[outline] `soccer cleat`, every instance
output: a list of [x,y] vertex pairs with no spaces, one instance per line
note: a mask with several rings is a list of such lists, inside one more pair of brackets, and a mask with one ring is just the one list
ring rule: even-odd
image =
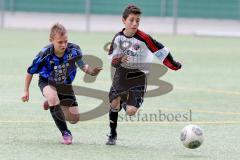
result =
[[67,145],[72,144],[72,136],[69,132],[65,131],[64,130],[63,136],[63,140],[61,142],[62,144],[66,144]]
[[43,108],[44,110],[48,110],[49,108],[48,100],[47,102],[46,100],[43,104]]
[[108,137],[108,141],[107,139],[106,145],[115,145],[116,144],[117,136],[118,135],[114,135],[110,134],[111,135],[107,135]]

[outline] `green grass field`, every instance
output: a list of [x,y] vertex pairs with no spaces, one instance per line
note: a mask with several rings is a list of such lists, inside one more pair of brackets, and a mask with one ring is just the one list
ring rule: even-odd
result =
[[[179,122],[175,121],[160,121],[154,122],[121,120],[118,127],[119,140],[116,146],[105,146],[106,135],[109,131],[107,114],[96,119],[80,122],[75,125],[69,125],[74,137],[74,145],[66,146],[59,144],[61,137],[48,111],[42,109],[43,98],[37,85],[38,76],[34,77],[30,90],[30,101],[26,103],[21,102],[20,98],[23,91],[26,69],[40,49],[48,43],[48,31],[2,30],[0,34],[0,77],[1,90],[0,103],[1,107],[0,118],[0,160],[16,159],[20,160],[33,159],[37,160],[58,159],[98,159],[110,160],[125,159],[160,159],[167,160],[188,159],[211,160],[239,159],[240,155],[239,151],[240,147],[239,139],[240,127],[240,85],[239,80],[240,76],[239,63],[240,55],[239,38],[221,38],[205,37],[153,35],[152,36],[170,48],[174,57],[183,63],[183,68],[180,72],[168,71],[161,79],[170,83],[175,87],[170,93],[157,97],[147,97],[141,109],[141,113],[145,114],[156,113],[160,110],[165,113],[172,114],[182,114],[192,110],[192,121]],[[107,54],[103,49],[104,44],[110,41],[114,34],[106,33],[88,33],[69,32],[69,41],[79,44],[84,52],[99,57],[103,62],[103,70],[94,83],[83,83],[83,72],[78,72],[74,84],[108,92],[111,84],[110,69]],[[179,139],[181,129],[188,124],[197,124],[204,129],[205,140],[202,146],[195,150],[185,149]],[[84,112],[93,109],[102,101],[89,97],[77,96],[80,111]],[[123,110],[120,114],[124,115]]]

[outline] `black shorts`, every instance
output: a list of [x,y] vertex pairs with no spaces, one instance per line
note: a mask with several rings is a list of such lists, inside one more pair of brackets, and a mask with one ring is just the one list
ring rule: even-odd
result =
[[71,84],[57,84],[49,83],[48,79],[44,78],[40,76],[39,78],[38,85],[43,95],[43,89],[45,86],[50,85],[56,88],[59,100],[60,100],[60,105],[65,106],[78,106],[78,103],[77,103],[75,95]]
[[109,99],[110,103],[116,98],[120,96],[121,97],[121,101],[123,101],[127,103],[127,105],[131,105],[137,107],[138,109],[141,105],[143,101],[144,94],[146,90],[146,77],[145,73],[137,69],[129,69],[121,67],[118,67],[115,72],[113,79],[113,81],[109,94]]

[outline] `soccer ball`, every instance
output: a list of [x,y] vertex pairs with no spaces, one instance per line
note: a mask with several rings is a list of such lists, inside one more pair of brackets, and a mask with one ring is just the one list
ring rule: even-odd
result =
[[180,139],[184,146],[191,149],[195,149],[199,147],[203,143],[204,139],[203,135],[203,131],[199,126],[195,125],[189,125],[185,126],[181,132]]

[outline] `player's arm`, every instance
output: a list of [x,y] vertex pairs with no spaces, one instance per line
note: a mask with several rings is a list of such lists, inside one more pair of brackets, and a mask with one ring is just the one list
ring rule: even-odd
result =
[[155,46],[154,51],[154,55],[159,59],[161,63],[165,65],[167,67],[171,69],[177,71],[175,70],[181,69],[182,66],[180,62],[175,61],[168,48],[162,45],[162,44],[155,40],[150,37],[151,40]]
[[173,70],[177,70],[181,68],[182,67],[181,63],[178,62],[174,60],[170,52],[167,47],[163,46],[162,44],[155,40],[149,35],[141,31],[139,31],[137,36],[144,41],[148,48],[160,61],[163,64],[169,68]]
[[160,61],[163,64],[167,67],[173,70],[176,70],[181,69],[181,65],[182,67],[181,63],[178,62],[174,60],[174,59],[167,47],[165,47],[160,43],[154,40],[154,42],[159,48],[159,50],[155,51],[154,54]]
[[25,78],[24,91],[24,92],[21,98],[23,102],[25,102],[29,100],[29,89],[33,75],[34,74],[39,73],[40,69],[41,71],[42,63],[44,58],[43,53],[40,52],[34,59],[31,65],[32,66],[29,66],[27,70],[27,74]]
[[128,56],[126,55],[117,54],[113,56],[112,55],[111,65],[116,68],[120,66],[121,63],[126,63],[128,60]]
[[181,69],[182,66],[181,63],[174,60],[170,52],[169,53],[165,59],[163,60],[163,64],[169,68],[173,70],[176,70]]
[[116,68],[119,67],[121,63],[126,63],[128,60],[128,56],[121,53],[119,46],[120,46],[120,45],[117,38],[115,37],[117,36],[115,36],[112,41],[111,45],[110,46],[109,53],[108,51],[109,58],[111,62],[111,65]]
[[33,75],[28,73],[27,74],[25,78],[24,92],[21,98],[23,102],[25,102],[29,100],[29,89]]
[[87,64],[86,64],[83,69],[84,72],[92,76],[97,76],[102,69],[102,68],[99,67],[93,68]]
[[75,61],[75,65],[79,67],[82,71],[92,76],[97,76],[102,69],[102,68],[99,67],[93,68],[87,64],[82,60],[82,56],[83,54],[79,46],[77,45],[75,45],[75,52],[76,50],[75,54],[77,55],[74,60]]
[[80,69],[84,72],[92,76],[97,76],[102,69],[102,68],[99,67],[93,68],[87,64],[81,59],[80,59],[76,62]]

